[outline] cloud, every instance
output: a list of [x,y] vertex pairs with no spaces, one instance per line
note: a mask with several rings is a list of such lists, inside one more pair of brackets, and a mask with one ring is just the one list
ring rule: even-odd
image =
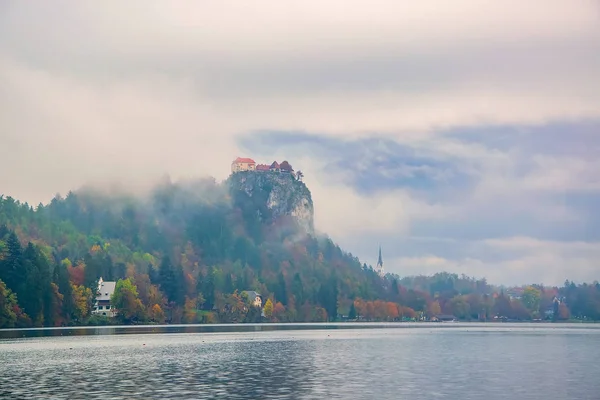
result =
[[[208,174],[222,180],[229,173],[229,161],[239,155],[290,161],[304,172],[315,199],[317,227],[368,261],[378,241],[388,248],[416,236],[469,241],[525,236],[545,241],[600,241],[600,220],[593,208],[598,200],[598,122],[600,118],[600,9],[597,3],[584,0],[491,1],[462,0],[403,4],[392,0],[319,2],[310,0],[290,3],[261,0],[248,9],[233,1],[177,2],[58,2],[28,7],[15,0],[0,3],[0,158],[12,172],[0,175],[1,191],[33,204],[90,182],[122,181],[140,188],[167,173],[175,179]],[[437,241],[406,257],[445,257],[446,246]]]
[[[448,258],[432,255],[426,255],[410,257],[400,257],[386,261],[386,270],[403,275],[431,274],[444,271],[450,271],[488,279],[490,283],[510,285],[529,283],[541,283],[547,285],[560,285],[567,279],[579,282],[591,282],[597,279],[599,268],[597,262],[600,256],[600,242],[569,242],[543,241],[528,237],[512,237],[510,238],[475,241],[468,243],[454,243],[459,247],[468,247],[471,254],[479,253],[480,257],[468,257]],[[494,257],[495,252],[501,252],[501,257]]]

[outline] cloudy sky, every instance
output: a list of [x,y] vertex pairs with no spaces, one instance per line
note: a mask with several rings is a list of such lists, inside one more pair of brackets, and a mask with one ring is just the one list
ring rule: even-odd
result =
[[57,192],[64,193],[85,183],[119,179],[140,187],[168,172],[173,178],[211,175],[221,180],[228,175],[231,160],[239,155],[266,161],[286,159],[304,172],[315,201],[317,228],[368,263],[375,263],[378,244],[382,244],[386,269],[401,275],[450,271],[488,278],[491,283],[561,283],[567,278],[579,281],[600,279],[600,3],[596,0],[473,0],[402,2],[395,0],[261,1],[147,1],[56,1],[46,2],[2,1],[0,10],[0,191],[29,203],[46,202]]

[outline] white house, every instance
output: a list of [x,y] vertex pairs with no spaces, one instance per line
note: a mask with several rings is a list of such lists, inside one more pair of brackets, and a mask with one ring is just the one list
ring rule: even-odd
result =
[[104,281],[101,277],[98,283],[98,287],[97,291],[94,305],[92,310],[92,314],[96,315],[100,315],[110,317],[116,316],[116,310],[112,307],[110,303],[110,299],[115,290],[116,285],[116,281]]
[[231,169],[232,173],[234,173],[244,171],[255,171],[256,169],[256,163],[253,159],[249,158],[244,158],[238,157],[232,162]]
[[247,295],[250,302],[253,306],[257,307],[262,308],[262,299],[260,295],[260,294],[255,291],[244,291],[241,293],[245,293]]

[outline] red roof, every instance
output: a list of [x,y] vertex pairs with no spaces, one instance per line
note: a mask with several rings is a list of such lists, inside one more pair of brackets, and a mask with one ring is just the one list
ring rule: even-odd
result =
[[255,164],[255,161],[253,159],[249,158],[243,158],[239,157],[233,162],[236,163],[244,163]]
[[256,170],[261,171],[267,171],[269,170],[269,166],[265,164],[260,164],[256,165]]
[[294,170],[293,169],[291,165],[286,161],[283,161],[280,165],[280,167],[282,170],[290,172]]

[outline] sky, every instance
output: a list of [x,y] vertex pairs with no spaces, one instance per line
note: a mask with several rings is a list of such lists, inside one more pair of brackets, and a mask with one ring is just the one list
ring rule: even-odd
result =
[[367,263],[376,264],[378,245],[382,246],[385,270],[402,276],[446,271],[486,278],[493,284],[561,284],[567,278],[576,282],[600,280],[600,3],[595,0],[472,0],[404,2],[381,0],[277,1],[273,0],[239,1],[56,1],[35,3],[6,0],[0,4],[0,192],[36,205],[84,184],[120,181],[140,189],[166,174],[175,179],[209,175],[225,180],[235,156],[252,157],[260,163],[286,159],[303,173],[315,201],[315,227]]

